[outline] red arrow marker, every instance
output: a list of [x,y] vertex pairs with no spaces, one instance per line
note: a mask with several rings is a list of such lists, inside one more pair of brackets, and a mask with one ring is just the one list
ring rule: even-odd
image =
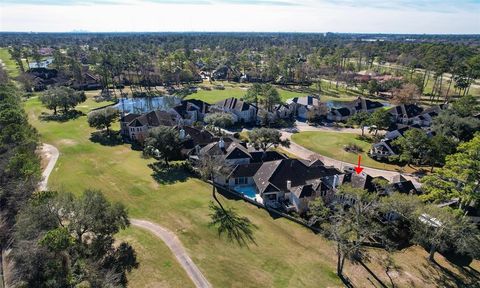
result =
[[360,165],[361,159],[361,155],[358,155],[358,166],[356,167],[355,168],[356,173],[359,174],[363,171],[364,168],[361,168]]

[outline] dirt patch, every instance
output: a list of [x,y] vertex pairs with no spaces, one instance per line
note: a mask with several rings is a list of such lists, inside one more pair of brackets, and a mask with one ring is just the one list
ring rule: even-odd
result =
[[59,141],[59,144],[65,145],[67,146],[71,146],[77,144],[77,141],[70,139],[63,139]]

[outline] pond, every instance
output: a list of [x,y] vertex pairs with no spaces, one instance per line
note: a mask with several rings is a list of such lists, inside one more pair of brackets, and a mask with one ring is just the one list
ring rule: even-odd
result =
[[181,100],[180,98],[173,96],[161,96],[157,97],[133,98],[121,98],[118,103],[114,107],[118,109],[122,112],[139,114],[146,113],[156,110],[167,110],[176,106],[180,104]]

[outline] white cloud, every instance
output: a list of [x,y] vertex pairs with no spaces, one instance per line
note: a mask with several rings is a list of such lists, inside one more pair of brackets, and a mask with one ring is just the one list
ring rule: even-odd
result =
[[340,32],[428,33],[480,33],[480,18],[476,11],[455,10],[450,13],[439,11],[408,7],[404,9],[388,9],[384,7],[348,5],[348,3],[336,4],[331,1],[322,1],[304,0],[298,5],[288,5],[284,3],[294,3],[294,1],[265,1],[259,5],[250,0],[247,5],[233,3],[227,0],[209,0],[206,6],[204,0],[193,3],[187,0],[182,5],[138,0],[133,3],[129,1],[112,4],[92,4],[92,2],[82,2],[87,4],[52,5],[18,4],[13,5],[2,4],[0,18],[0,31],[33,31],[56,32],[79,30],[85,30],[94,32],[101,31],[257,31],[280,32],[323,32],[327,31]]

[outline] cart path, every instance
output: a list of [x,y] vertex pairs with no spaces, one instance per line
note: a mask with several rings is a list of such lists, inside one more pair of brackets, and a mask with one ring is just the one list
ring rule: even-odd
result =
[[[172,252],[176,258],[196,287],[201,288],[210,288],[213,287],[188,255],[185,249],[176,235],[169,230],[155,223],[146,220],[136,219],[131,219],[131,225],[147,230],[163,241]],[[48,160],[48,164],[42,174],[42,180],[39,184],[39,190],[43,191],[47,190],[48,179],[58,159],[60,154],[57,148],[52,145],[43,143],[41,149],[42,157]]]
[[185,249],[175,234],[169,230],[159,225],[152,222],[146,220],[136,219],[131,219],[131,225],[142,228],[147,230],[162,240],[169,248],[175,256],[180,264],[194,283],[196,287],[203,288],[208,288],[213,287],[188,255]]
[[38,188],[41,192],[47,190],[47,185],[49,177],[59,157],[59,153],[58,149],[54,146],[49,144],[43,143],[41,147],[41,151],[42,157],[43,157],[48,160],[48,163],[45,169],[42,173],[42,179],[39,183]]

